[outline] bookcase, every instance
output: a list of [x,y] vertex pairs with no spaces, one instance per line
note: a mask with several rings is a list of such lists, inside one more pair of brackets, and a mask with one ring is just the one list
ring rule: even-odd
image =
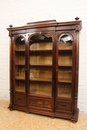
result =
[[77,106],[78,100],[78,81],[79,59],[79,33],[82,27],[81,26],[82,21],[78,19],[74,20],[76,21],[60,22],[55,21],[57,20],[52,20],[36,22],[28,23],[24,26],[17,27],[13,27],[11,24],[9,28],[6,29],[9,31],[10,43],[10,100],[9,109],[12,110],[19,110],[24,111],[28,113],[33,113],[50,116],[52,117],[56,117],[68,119],[74,122],[78,121],[79,110]]

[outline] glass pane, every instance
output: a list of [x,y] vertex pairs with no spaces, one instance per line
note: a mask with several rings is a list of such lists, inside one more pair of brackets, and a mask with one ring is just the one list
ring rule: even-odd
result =
[[18,79],[25,79],[25,67],[21,66],[16,66],[15,69],[15,78]]
[[42,69],[40,70],[34,69],[30,69],[30,74],[29,79],[32,80],[45,81],[52,81],[52,71],[50,70],[46,70]]
[[71,84],[64,84],[66,83],[62,84],[64,83],[59,83],[58,86],[58,97],[62,97],[71,98]]
[[25,51],[25,44],[15,44],[15,50],[18,51]]
[[16,64],[20,64],[25,65],[25,53],[22,52],[18,53],[20,52],[16,52],[15,55],[15,62]]
[[58,65],[61,66],[72,66],[72,53],[67,53],[69,54],[63,53],[61,54],[59,54],[58,59]]
[[[48,96],[52,96],[52,67],[51,69],[52,63],[52,51],[53,45],[51,36],[48,34],[37,34],[33,35],[30,39],[29,44],[29,68],[30,66],[29,74],[29,85],[30,89],[29,87],[30,92],[29,93],[35,94]],[[50,66],[49,68],[47,67]]]
[[67,43],[62,42],[61,41],[58,45],[59,50],[65,50],[63,49],[68,50],[70,50],[68,49],[72,50],[72,43],[70,42],[65,42]]
[[30,45],[30,50],[52,50],[52,42],[42,42],[38,43],[34,43]]
[[43,95],[48,96],[52,96],[52,84],[50,83],[34,83],[36,84],[33,83],[31,84],[30,85],[30,93],[33,94]]
[[73,43],[72,45],[73,41],[73,38],[70,34],[66,33],[63,34],[62,33],[58,40],[58,82],[57,95],[58,97],[62,97],[71,98],[72,81],[72,57]]
[[72,80],[72,71],[71,70],[59,69],[58,74],[58,81],[61,82],[71,82]]
[[24,51],[25,49],[25,40],[23,36],[20,36],[16,38],[15,41],[15,50],[18,51]]
[[30,56],[30,65],[52,65],[52,56],[47,56],[43,55],[45,56]]
[[25,82],[24,81],[16,80],[15,83],[15,91],[20,92],[25,92]]
[[32,43],[43,42],[52,41],[52,37],[48,34],[47,34],[41,33],[43,34],[36,34],[31,37],[30,42]]
[[62,33],[64,34],[61,34],[58,40],[59,44],[61,41],[61,43],[72,42],[73,42],[73,38],[70,34],[66,33]]
[[15,51],[14,55],[15,53],[14,57],[15,61],[14,59],[15,64],[14,68],[14,72],[15,76],[14,74],[15,78],[15,91],[20,92],[25,92],[25,80],[26,82],[25,77],[25,38],[22,36],[17,36],[19,37],[15,37],[14,40],[15,44],[14,45]]

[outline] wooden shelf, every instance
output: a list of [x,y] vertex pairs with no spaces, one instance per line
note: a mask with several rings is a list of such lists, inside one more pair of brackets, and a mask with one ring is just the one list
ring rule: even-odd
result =
[[45,68],[43,67],[47,68],[45,67],[49,68],[48,67],[52,68],[52,65],[41,65],[35,64],[33,65],[33,64],[28,66],[31,68],[36,68],[41,67]]
[[[43,96],[47,95],[45,96],[51,96],[52,94],[52,92],[45,91],[41,90],[43,91],[36,90],[35,92],[32,92],[32,94],[41,95],[45,95]],[[30,93],[31,93],[31,92],[30,91]]]
[[18,65],[22,66],[25,66],[25,63],[16,63],[14,64],[20,66]]
[[25,92],[25,87],[24,89],[22,88],[18,88],[17,86],[16,91],[19,92]]
[[59,67],[72,67],[72,65],[70,65],[58,64]]
[[16,76],[15,79],[18,80],[25,80],[25,77]]
[[31,52],[52,52],[52,49],[47,49],[49,50],[28,50]]
[[15,49],[15,51],[20,52],[25,52],[25,49]]
[[33,67],[52,67],[52,65],[39,65],[35,64],[37,65],[33,64],[35,65],[28,65],[32,68]]
[[15,51],[25,51],[25,43],[20,44],[22,43],[15,43]]
[[46,41],[48,42],[44,41],[46,42],[42,41],[44,42],[40,41],[42,42],[39,41],[36,43],[37,42],[30,44],[30,50],[52,50],[52,42]]
[[28,64],[33,65],[52,65],[52,56],[30,56],[30,63]]
[[67,70],[59,69],[58,72],[58,81],[68,82],[72,82],[72,71],[71,70]]
[[52,95],[52,84],[48,83],[41,83],[37,82],[39,83],[30,84],[30,93],[33,94],[45,95],[50,96]]
[[59,79],[58,82],[63,83],[72,83],[72,80],[69,80]]
[[71,98],[71,93],[61,93],[63,92],[60,93],[59,91],[58,96],[58,97]]
[[60,48],[59,51],[72,51],[72,48]]
[[73,49],[72,42],[65,42],[67,43],[62,42],[60,43],[58,43],[58,49],[61,50],[61,49],[68,50],[72,50]]
[[34,81],[41,82],[47,82],[51,83],[53,81],[49,79],[44,79],[36,78],[34,79],[30,79],[30,81]]
[[29,65],[29,69],[33,69],[42,70],[48,70],[52,71],[52,67],[53,69],[52,65]]
[[71,91],[72,93],[71,89],[72,91],[72,86],[69,84],[61,83],[63,84],[59,83],[58,86],[58,90],[56,91],[58,91],[57,95],[59,96],[57,97],[62,97],[71,98]]
[[58,56],[58,64],[60,65],[71,66],[72,64],[72,56]]

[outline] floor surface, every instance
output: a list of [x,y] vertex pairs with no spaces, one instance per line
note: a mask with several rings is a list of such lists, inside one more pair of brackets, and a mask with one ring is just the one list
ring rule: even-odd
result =
[[1,100],[0,101],[0,130],[87,130],[87,114],[83,113],[81,113],[79,114],[79,118],[77,123],[72,123],[71,121],[57,118],[52,119],[52,118],[45,116],[38,115],[34,114],[28,114],[24,112],[18,111],[15,110],[11,111],[8,109],[9,103],[9,101]]

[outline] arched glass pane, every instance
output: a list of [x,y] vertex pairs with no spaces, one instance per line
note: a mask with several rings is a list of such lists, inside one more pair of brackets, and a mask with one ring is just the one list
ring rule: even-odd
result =
[[69,34],[63,34],[59,37],[58,42],[58,48],[61,49],[72,49],[72,45],[73,39],[71,35]]
[[52,50],[52,38],[47,34],[38,34],[40,35],[35,35],[31,37],[30,42],[31,43],[32,43],[30,46],[30,50]]

